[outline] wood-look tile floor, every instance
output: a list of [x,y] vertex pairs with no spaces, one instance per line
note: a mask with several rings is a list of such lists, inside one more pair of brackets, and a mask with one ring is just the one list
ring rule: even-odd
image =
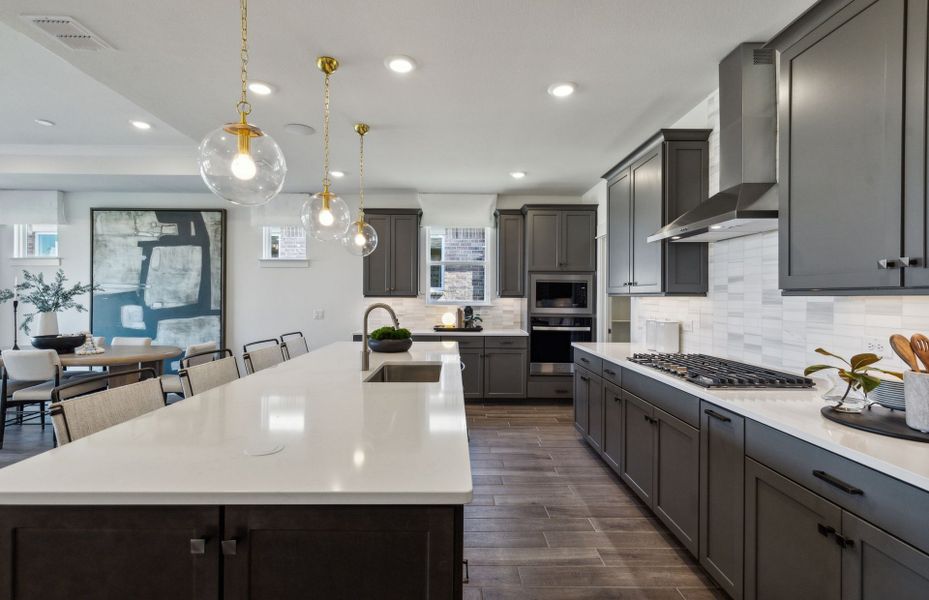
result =
[[484,403],[467,404],[475,501],[464,507],[464,555],[470,566],[470,583],[465,586],[465,600],[562,600],[620,599],[693,600],[725,597],[691,557],[575,432],[571,405],[560,403]]

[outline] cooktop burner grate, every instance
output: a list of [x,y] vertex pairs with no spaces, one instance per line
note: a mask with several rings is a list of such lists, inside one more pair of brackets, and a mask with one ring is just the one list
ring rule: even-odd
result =
[[809,378],[701,354],[650,354],[636,353],[629,361],[660,370],[706,388],[811,388],[815,383]]

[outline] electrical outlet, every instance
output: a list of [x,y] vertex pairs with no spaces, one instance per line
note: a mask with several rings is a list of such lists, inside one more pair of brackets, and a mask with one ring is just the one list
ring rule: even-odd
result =
[[315,309],[313,315],[314,320],[323,320],[325,317],[325,311],[322,309]]
[[693,332],[695,329],[695,322],[692,320],[686,320],[682,322],[682,332]]
[[881,356],[885,356],[887,352],[887,343],[881,338],[867,338],[865,341],[865,346],[867,351]]

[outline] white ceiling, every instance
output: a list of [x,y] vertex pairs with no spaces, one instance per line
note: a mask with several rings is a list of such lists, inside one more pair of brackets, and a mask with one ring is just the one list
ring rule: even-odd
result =
[[[415,189],[426,192],[579,194],[591,187],[605,170],[659,128],[670,125],[716,87],[717,62],[740,41],[766,40],[812,4],[814,0],[585,0],[393,0],[385,3],[360,0],[251,0],[250,5],[250,76],[279,87],[272,97],[253,97],[253,121],[280,142],[288,162],[287,191],[313,191],[321,175],[321,136],[299,137],[283,132],[285,123],[304,122],[321,131],[322,77],[314,66],[317,54],[335,55],[343,65],[333,77],[332,168],[348,172],[335,190],[352,193],[357,185],[357,138],[350,126],[359,119],[368,122],[366,178],[370,189]],[[58,0],[5,0],[0,7],[0,20],[24,36],[0,26],[0,74],[4,87],[4,127],[0,132],[0,187],[56,187],[66,189],[201,190],[194,161],[196,140],[233,117],[238,87],[238,3],[233,0],[125,0],[119,3]],[[74,52],[21,19],[23,13],[72,16],[114,47],[96,52]],[[419,69],[404,77],[383,68],[385,56],[404,53],[417,59]],[[551,82],[576,81],[578,93],[561,101],[545,93]],[[143,134],[127,125],[130,118],[151,121],[155,129]],[[54,129],[35,126],[35,117],[58,122]],[[516,182],[507,173],[523,169],[529,176]]]

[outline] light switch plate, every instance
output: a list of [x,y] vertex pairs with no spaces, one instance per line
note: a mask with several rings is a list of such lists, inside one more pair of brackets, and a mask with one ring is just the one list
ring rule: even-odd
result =
[[313,315],[314,320],[323,320],[325,317],[325,311],[322,309],[315,309]]

